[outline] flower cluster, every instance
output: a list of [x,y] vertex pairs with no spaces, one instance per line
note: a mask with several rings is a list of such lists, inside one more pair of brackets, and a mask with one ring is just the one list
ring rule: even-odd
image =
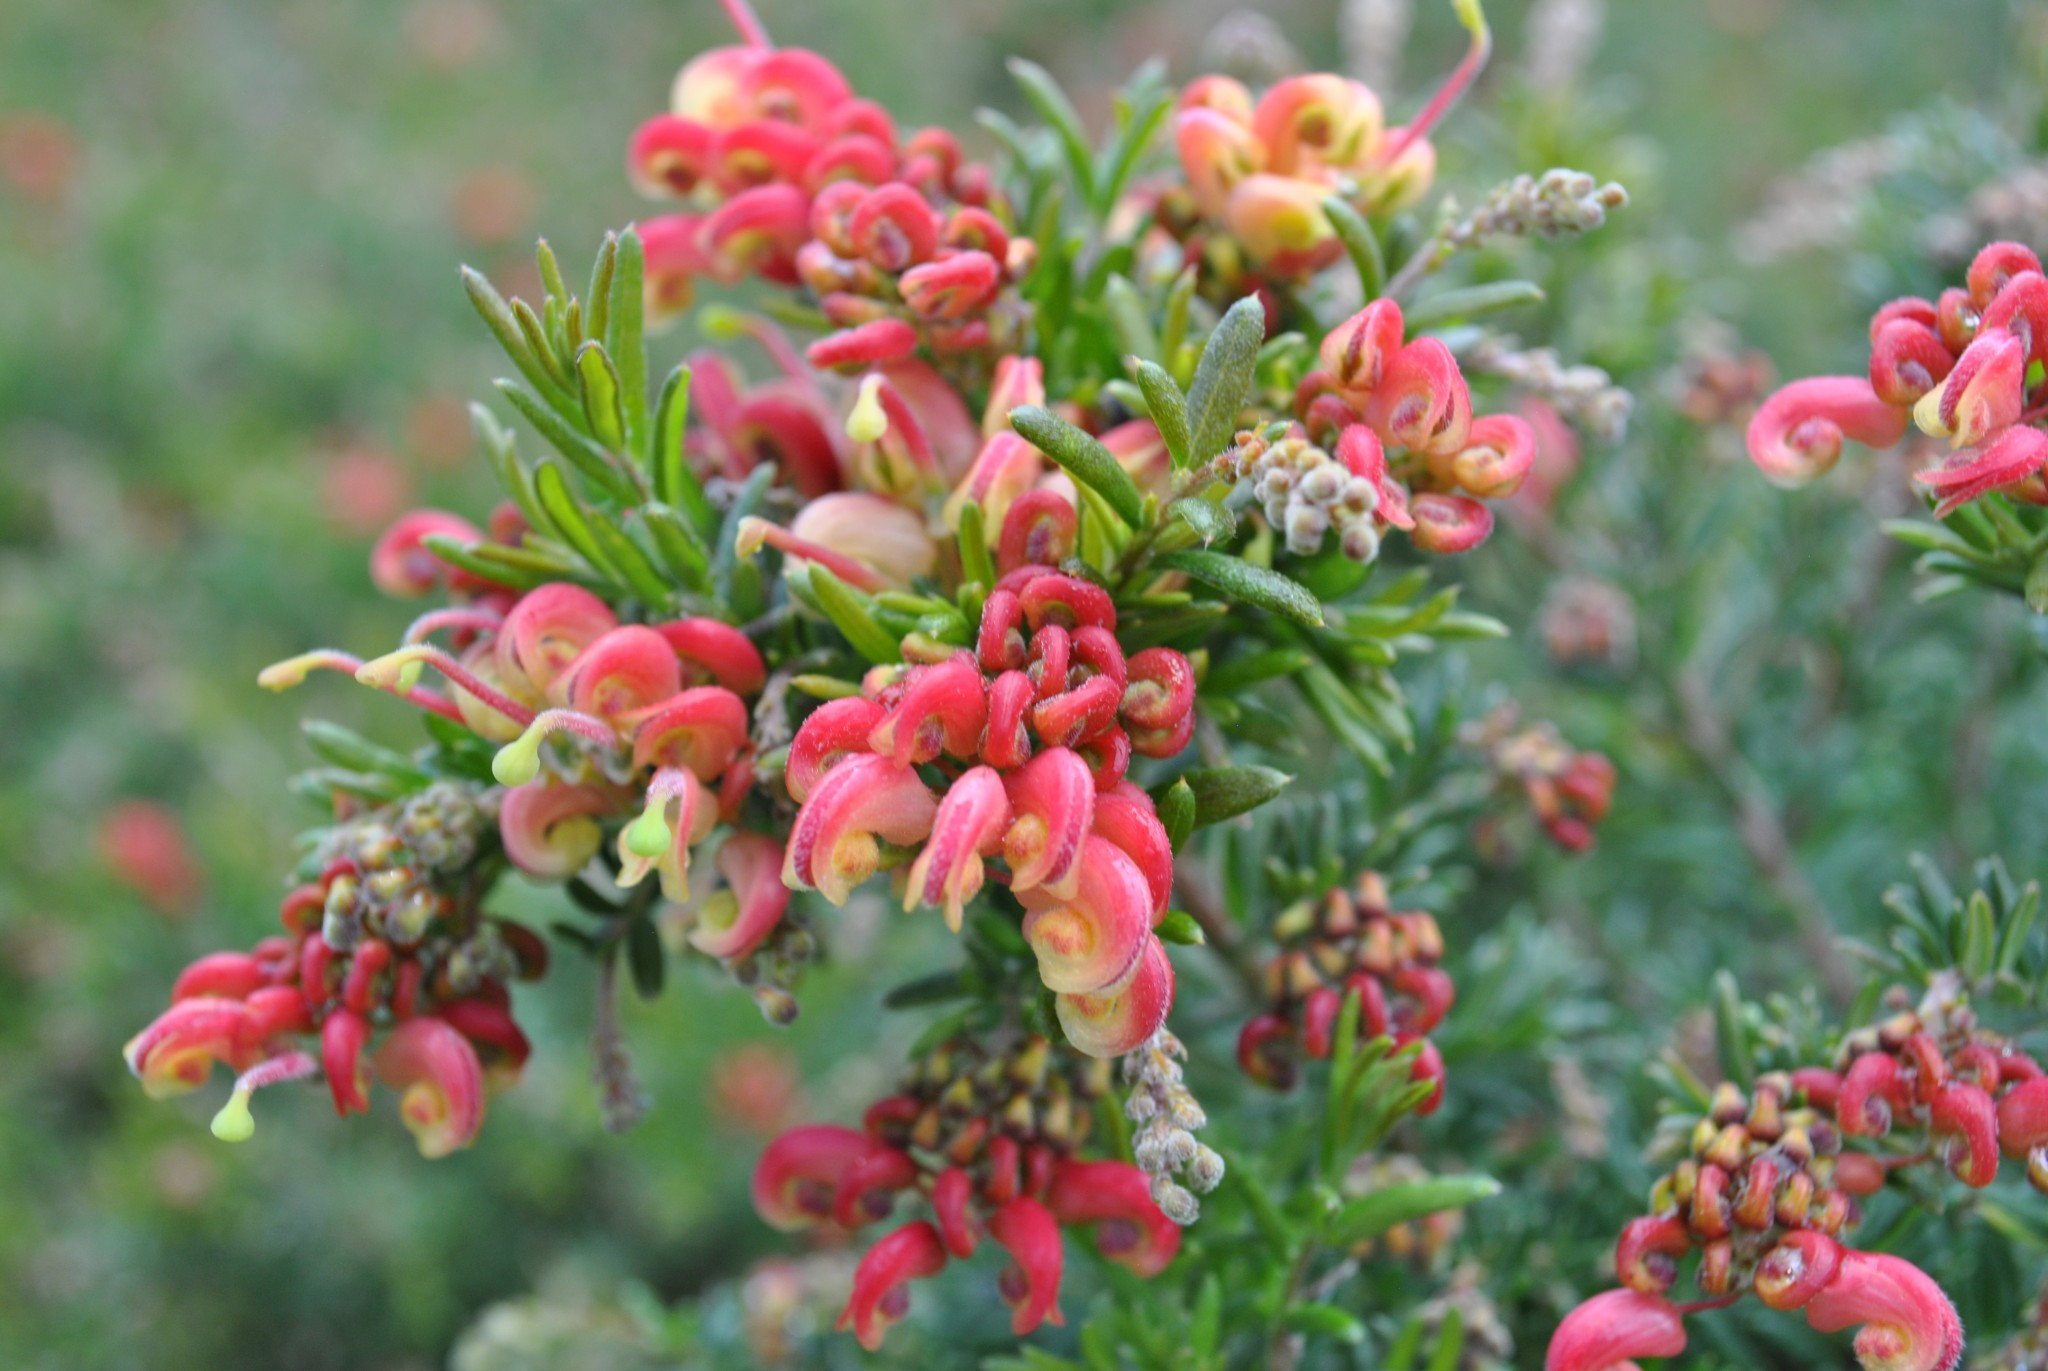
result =
[[1150,1198],[1145,1173],[1125,1162],[1084,1160],[1077,1154],[1093,1123],[1092,1104],[1110,1088],[1109,1064],[1063,1051],[1041,1037],[1025,1036],[1000,1049],[966,1037],[943,1044],[910,1068],[894,1094],[870,1106],[861,1129],[816,1124],[786,1131],[765,1150],[755,1173],[752,1199],[759,1214],[777,1227],[856,1229],[889,1217],[900,1195],[928,1207],[931,1218],[909,1221],[875,1242],[860,1262],[841,1321],[871,1351],[910,1307],[909,1281],[936,1275],[952,1259],[967,1259],[989,1238],[1011,1258],[997,1281],[1017,1336],[1062,1318],[1058,1305],[1064,1258],[1062,1226],[1092,1226],[1098,1251],[1141,1275],[1156,1274],[1179,1250],[1180,1230]]
[[[401,1094],[400,1114],[427,1158],[439,1157],[472,1143],[483,1120],[487,1090],[515,1083],[529,1054],[528,1041],[511,1016],[508,984],[545,973],[547,946],[527,928],[481,914],[479,872],[487,868],[492,799],[477,787],[443,782],[335,827],[315,852],[322,874],[287,894],[279,912],[286,932],[260,941],[251,951],[211,953],[188,966],[173,986],[171,1006],[124,1047],[127,1063],[152,1098],[198,1089],[218,1062],[239,1073],[233,1093],[212,1124],[217,1136],[237,1142],[254,1132],[248,1097],[262,1086],[324,1074],[338,1114],[369,1111],[369,1072]],[[316,1036],[316,1051],[297,1045]]]
[[1445,949],[1436,918],[1424,911],[1394,911],[1383,877],[1367,870],[1351,888],[1339,887],[1283,911],[1274,922],[1273,935],[1282,947],[1264,968],[1269,1008],[1245,1022],[1237,1047],[1238,1063],[1249,1077],[1279,1089],[1290,1089],[1298,1079],[1300,1053],[1322,1060],[1331,1056],[1347,998],[1358,998],[1357,1035],[1362,1042],[1389,1035],[1397,1045],[1421,1043],[1412,1068],[1412,1080],[1434,1082],[1434,1091],[1417,1107],[1420,1114],[1432,1113],[1441,1102],[1444,1078],[1443,1058],[1426,1035],[1440,1023],[1456,998],[1452,980],[1439,964]]
[[880,105],[856,96],[837,66],[815,52],[753,43],[710,50],[685,65],[674,83],[670,111],[644,122],[630,143],[629,172],[645,194],[687,198],[699,211],[657,217],[640,226],[647,250],[650,307],[660,316],[686,308],[699,276],[730,282],[754,275],[779,285],[806,285],[840,331],[812,346],[812,361],[829,368],[907,360],[922,346],[941,356],[1015,347],[1028,319],[1012,288],[1034,260],[1031,242],[1007,232],[985,167],[965,160],[953,134],[933,127],[900,139],[893,117]]
[[1672,1355],[1684,1344],[1679,1308],[1665,1302],[1683,1259],[1698,1249],[1694,1281],[1712,1306],[1751,1292],[1772,1309],[1802,1309],[1822,1332],[1868,1322],[1855,1347],[1863,1366],[1948,1371],[1960,1357],[1962,1331],[1946,1295],[1925,1274],[1898,1258],[1853,1251],[1844,1242],[1861,1218],[1858,1199],[1884,1188],[1890,1171],[1938,1158],[1966,1185],[1982,1189],[1997,1177],[2001,1153],[2024,1159],[2030,1182],[2048,1190],[2048,1082],[2038,1064],[2004,1037],[1978,1027],[1966,1005],[1940,1005],[1928,1004],[1846,1037],[1832,1065],[1765,1074],[1748,1093],[1725,1081],[1691,1132],[1688,1154],[1653,1188],[1651,1214],[1627,1224],[1617,1245],[1616,1264],[1624,1289],[1588,1301],[1561,1325],[1548,1362],[1553,1371],[1601,1371],[1632,1355]]
[[1800,379],[1774,393],[1758,410],[1748,429],[1749,454],[1768,477],[1783,485],[1800,485],[1825,473],[1838,459],[1845,436],[1878,448],[1898,442],[1911,422],[1932,437],[1947,439],[1953,450],[1938,465],[1915,475],[1936,499],[1937,517],[1992,491],[2028,504],[2048,504],[2048,433],[2040,426],[2048,412],[2048,381],[2037,379],[2048,356],[2048,283],[2035,252],[2019,243],[1993,242],[1982,249],[1970,264],[1964,286],[1946,289],[1935,302],[1911,296],[1890,302],[1874,313],[1870,326],[1871,353],[1868,377],[1831,376]]
[[[1126,656],[1116,638],[1116,609],[1103,589],[1031,559],[1000,577],[983,606],[975,648],[868,672],[861,694],[829,702],[805,720],[790,748],[785,783],[799,805],[787,852],[785,879],[839,904],[883,864],[883,843],[907,857],[904,904],[939,906],[954,929],[987,878],[986,859],[1002,858],[1008,890],[1024,907],[1023,929],[1070,1041],[1095,1056],[1121,1055],[1148,1039],[1164,1020],[1174,992],[1171,963],[1152,929],[1167,910],[1173,851],[1148,795],[1124,780],[1132,755],[1168,757],[1182,749],[1191,733],[1195,680],[1184,654],[1155,647]],[[1072,530],[1072,505],[1052,496],[1019,556],[1051,555]],[[1017,500],[1005,524],[1006,536],[1030,496]]]
[[[1567,852],[1583,852],[1594,846],[1596,826],[1608,815],[1617,776],[1613,763],[1601,752],[1575,750],[1548,720],[1519,727],[1518,712],[1510,703],[1465,728],[1462,738],[1465,744],[1483,752],[1501,790],[1520,797],[1550,840]],[[1482,846],[1498,847],[1504,839],[1498,820],[1482,819]]]

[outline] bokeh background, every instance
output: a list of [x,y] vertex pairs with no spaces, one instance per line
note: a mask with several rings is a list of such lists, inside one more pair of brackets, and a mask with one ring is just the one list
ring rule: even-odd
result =
[[[662,1307],[734,1276],[778,1243],[747,1212],[743,1178],[764,1130],[800,1107],[844,1114],[915,1025],[873,1027],[873,976],[917,949],[858,926],[794,1032],[771,1038],[746,1000],[693,975],[627,1020],[654,1112],[623,1139],[601,1132],[585,1063],[592,976],[570,956],[530,1001],[540,1047],[524,1089],[497,1103],[478,1147],[428,1167],[388,1116],[343,1126],[309,1093],[264,1099],[257,1139],[232,1149],[206,1135],[208,1101],[151,1106],[120,1067],[118,1046],[153,1014],[185,959],[265,932],[305,807],[287,794],[304,710],[406,746],[416,725],[393,703],[330,678],[283,699],[254,689],[258,667],[314,643],[386,643],[410,612],[373,594],[363,567],[368,540],[410,503],[484,509],[489,479],[470,459],[465,406],[498,370],[454,273],[463,261],[524,292],[537,234],[575,260],[641,210],[622,177],[623,144],[686,55],[724,36],[712,0],[10,1],[0,8],[0,1366],[434,1368],[485,1309],[545,1322],[547,1304],[620,1310],[609,1366],[641,1365]],[[1738,413],[1757,349],[1787,375],[1860,366],[1861,323],[1876,298],[1936,282],[1945,247],[1925,227],[2037,159],[2048,9],[2000,0],[1578,0],[1495,0],[1498,62],[1441,144],[1443,182],[1476,194],[1510,171],[1567,163],[1627,182],[1634,200],[1607,231],[1557,257],[1542,335],[1641,392],[1628,442],[1594,449],[1543,538],[1498,537],[1470,561],[1471,602],[1522,635],[1469,657],[1472,699],[1511,698],[1622,765],[1617,813],[1590,859],[1540,855],[1481,878],[1446,919],[1474,976],[1550,995],[1521,1020],[1454,1030],[1446,1046],[1472,1088],[1444,1136],[1532,1187],[1533,1198],[1474,1223],[1480,1261],[1515,1261],[1508,1317],[1538,1324],[1575,1260],[1543,1245],[1566,1199],[1609,1233],[1640,1182],[1641,1063],[1695,1027],[1708,967],[1730,967],[1758,992],[1813,979],[1800,930],[1880,928],[1877,894],[1917,848],[1953,863],[2002,847],[2022,877],[2038,874],[2048,775],[2041,648],[2016,603],[1913,604],[1905,557],[1886,551],[1870,516],[1900,502],[1876,463],[1795,501],[1761,487],[1732,438],[1679,413],[1721,384]],[[1256,7],[1077,0],[760,0],[772,33],[828,53],[908,124],[966,119],[982,103],[1024,113],[1001,62],[1018,51],[1050,67],[1097,117],[1115,80],[1155,53],[1182,78],[1215,61],[1369,69],[1405,112],[1459,51],[1447,6],[1422,0],[1402,47],[1363,21],[1400,5],[1309,0]],[[104,862],[109,817],[139,799],[174,814],[196,863],[191,889],[145,899]],[[1616,586],[1635,646],[1588,655],[1556,651],[1558,580],[1588,573]],[[1594,1111],[1591,1142],[1530,1125],[1563,1105]]]

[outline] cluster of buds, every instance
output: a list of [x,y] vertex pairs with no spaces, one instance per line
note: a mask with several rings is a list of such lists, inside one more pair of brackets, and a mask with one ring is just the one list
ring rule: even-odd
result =
[[1193,215],[1175,214],[1169,197],[1161,199],[1161,219],[1178,237],[1191,238],[1198,226],[1218,239],[1207,250],[1227,246],[1241,252],[1258,276],[1280,282],[1300,281],[1339,260],[1343,248],[1323,204],[1334,195],[1369,213],[1405,208],[1426,193],[1435,176],[1435,157],[1422,123],[1387,129],[1380,100],[1367,86],[1335,74],[1290,76],[1254,98],[1241,82],[1214,74],[1192,81],[1181,93],[1173,129]]
[[1318,368],[1303,378],[1294,396],[1298,427],[1274,444],[1257,434],[1240,434],[1238,446],[1218,459],[1220,476],[1253,478],[1268,515],[1298,554],[1314,552],[1327,529],[1335,527],[1346,555],[1365,562],[1375,556],[1385,528],[1401,528],[1427,552],[1456,553],[1475,547],[1491,534],[1494,517],[1484,501],[1514,495],[1536,460],[1536,435],[1526,420],[1510,413],[1474,417],[1469,388],[1454,356],[1443,342],[1430,336],[1404,342],[1405,325],[1399,304],[1383,297],[1345,321],[1321,340]]
[[[1617,776],[1613,763],[1601,752],[1575,750],[1549,720],[1519,728],[1518,712],[1508,704],[1465,728],[1461,741],[1482,752],[1500,790],[1523,798],[1540,827],[1559,848],[1575,854],[1591,849],[1595,841],[1595,829],[1608,813]],[[1500,846],[1505,840],[1496,821],[1483,820],[1483,846]]]
[[1283,910],[1271,931],[1281,948],[1264,969],[1270,1008],[1245,1022],[1236,1051],[1240,1067],[1254,1080],[1284,1091],[1298,1082],[1300,1053],[1319,1059],[1332,1055],[1346,999],[1358,996],[1357,1034],[1361,1042],[1389,1035],[1398,1046],[1420,1042],[1411,1078],[1436,1084],[1416,1112],[1431,1114],[1442,1101],[1444,1068],[1441,1055],[1426,1035],[1442,1021],[1456,997],[1452,980],[1439,964],[1445,947],[1437,921],[1426,911],[1393,911],[1383,877],[1368,870],[1350,887],[1336,887],[1316,900],[1304,900]]
[[1993,242],[1978,252],[1967,271],[1965,286],[1944,290],[1936,302],[1911,296],[1890,302],[1875,312],[1870,325],[1871,353],[1868,375],[1801,378],[1776,392],[1759,408],[1748,429],[1748,451],[1767,477],[1783,485],[1801,485],[1828,471],[1838,459],[1844,437],[1880,448],[1901,439],[1910,421],[1932,437],[1947,439],[1953,450],[1939,464],[1915,476],[1937,499],[1937,517],[1992,491],[2029,504],[2048,504],[2048,433],[2039,425],[2048,415],[2048,380],[2036,380],[2048,355],[2048,280],[2034,251],[2016,242]]
[[[370,1073],[401,1093],[401,1115],[426,1157],[440,1157],[471,1143],[482,1123],[487,1090],[516,1083],[530,1049],[510,1010],[508,982],[544,974],[546,945],[524,926],[485,918],[476,905],[487,875],[491,793],[472,785],[444,782],[337,826],[320,845],[321,876],[286,895],[280,913],[285,933],[262,940],[251,951],[211,953],[188,966],[173,986],[171,1007],[124,1047],[127,1064],[153,1099],[187,1092],[204,1085],[217,1061],[239,1073],[232,1096],[213,1121],[216,1136],[238,1142],[254,1133],[249,1096],[262,1086],[324,1074],[338,1113],[368,1112]],[[317,1035],[316,1052],[298,1045]]]
[[1626,1355],[1669,1355],[1684,1345],[1678,1308],[1664,1302],[1684,1257],[1699,1249],[1694,1280],[1711,1305],[1754,1292],[1769,1308],[1801,1309],[1822,1332],[1868,1322],[1855,1347],[1864,1367],[1948,1371],[1960,1356],[1961,1329],[1951,1304],[1935,1283],[1903,1260],[1852,1251],[1843,1242],[1860,1220],[1859,1197],[1881,1190],[1891,1171],[1938,1158],[1965,1184],[1981,1189],[1996,1179],[2001,1154],[2025,1159],[2029,1180],[2048,1190],[2048,1082],[2038,1064],[2004,1037],[1978,1028],[1966,1005],[1901,1014],[1846,1037],[1832,1065],[1764,1075],[1749,1093],[1724,1082],[1691,1133],[1689,1152],[1652,1190],[1652,1214],[1627,1224],[1617,1246],[1616,1265],[1624,1290],[1595,1298],[1567,1318],[1551,1348],[1552,1371],[1599,1371]]
[[1603,226],[1608,212],[1628,204],[1626,189],[1614,182],[1600,183],[1587,172],[1555,167],[1537,178],[1523,173],[1496,187],[1474,212],[1447,225],[1438,238],[1448,250],[1476,248],[1495,238],[1536,236],[1558,238],[1589,232]]
[[1150,1179],[1152,1198],[1169,1218],[1184,1227],[1199,1217],[1198,1193],[1206,1194],[1219,1184],[1226,1168],[1221,1156],[1194,1136],[1207,1122],[1206,1113],[1184,1082],[1182,1064],[1187,1051],[1178,1037],[1162,1026],[1149,1041],[1125,1057],[1122,1070],[1129,1089],[1124,1113],[1135,1127],[1132,1156]]
[[770,1143],[756,1168],[752,1199],[763,1219],[778,1227],[853,1230],[889,1217],[901,1195],[927,1205],[932,1217],[909,1221],[877,1241],[861,1259],[841,1322],[871,1351],[909,1310],[909,1281],[935,1275],[952,1259],[970,1258],[985,1237],[1010,1254],[998,1285],[1020,1337],[1047,1321],[1062,1322],[1057,1303],[1064,1261],[1062,1225],[1092,1226],[1100,1253],[1147,1277],[1163,1269],[1178,1251],[1180,1232],[1152,1200],[1145,1173],[1124,1162],[1082,1160],[1077,1154],[1091,1127],[1093,1107],[1110,1089],[1110,1065],[1064,1051],[1032,1035],[997,1051],[968,1038],[945,1043],[913,1066],[893,1095],[870,1106],[861,1129],[822,1125],[795,1128]]
[[705,51],[681,69],[673,86],[670,111],[644,122],[632,139],[627,166],[636,186],[649,195],[685,198],[693,210],[651,219],[639,227],[646,248],[648,305],[655,315],[672,315],[687,306],[700,276],[730,282],[754,276],[782,285],[808,284],[821,298],[845,300],[828,311],[843,324],[870,321],[840,316],[874,310],[874,319],[902,317],[892,307],[901,303],[933,342],[959,349],[980,347],[989,333],[978,316],[1008,277],[1030,265],[1028,241],[1011,242],[988,210],[992,195],[987,168],[965,160],[953,134],[931,127],[901,139],[892,116],[880,105],[855,95],[837,66],[813,51],[773,47],[743,18],[748,43]]
[[1132,755],[1170,757],[1186,744],[1192,729],[1194,675],[1185,655],[1157,647],[1126,656],[1116,637],[1116,612],[1107,591],[1028,561],[1000,577],[985,603],[973,651],[905,639],[905,664],[871,670],[859,695],[827,702],[804,721],[789,750],[785,784],[800,806],[788,843],[784,880],[840,904],[887,860],[906,863],[904,907],[939,906],[954,929],[988,876],[986,859],[1002,858],[1008,890],[1024,907],[1023,930],[1070,1041],[1093,1056],[1118,1056],[1148,1039],[1163,1021],[1173,995],[1172,965],[1153,929],[1166,912],[1172,881],[1172,846],[1147,794],[1123,779]]

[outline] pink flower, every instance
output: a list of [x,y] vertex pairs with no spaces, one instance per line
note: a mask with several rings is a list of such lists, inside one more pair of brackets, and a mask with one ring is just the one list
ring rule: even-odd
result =
[[1546,1355],[1545,1371],[1638,1371],[1634,1357],[1671,1357],[1685,1351],[1686,1339],[1678,1310],[1659,1296],[1624,1289],[1605,1292],[1582,1303],[1565,1318],[1553,1336]]
[[1836,1277],[1804,1306],[1808,1322],[1820,1332],[1832,1332],[1857,1324],[1865,1325],[1853,1343],[1859,1363],[1867,1371],[1952,1371],[1960,1362],[1964,1345],[1963,1330],[1952,1303],[1938,1285],[1911,1263],[1890,1255],[1845,1251]]
[[852,1295],[838,1322],[839,1329],[852,1328],[864,1349],[873,1352],[881,1347],[887,1328],[907,1315],[910,1303],[908,1281],[937,1274],[946,1265],[947,1253],[937,1230],[928,1222],[916,1221],[896,1230],[870,1248],[856,1270]]
[[1041,1203],[1028,1197],[1018,1197],[999,1207],[988,1221],[989,1236],[1013,1258],[999,1280],[1000,1294],[1013,1311],[1012,1334],[1023,1337],[1045,1322],[1064,1323],[1057,1304],[1063,1261],[1063,1246],[1057,1220]]
[[440,1158],[473,1142],[483,1120],[485,1103],[483,1075],[479,1057],[467,1038],[440,1018],[422,1016],[399,1023],[374,1055],[376,1075],[385,1084],[401,1091],[401,1118],[415,1137],[422,1155],[430,1159]]
[[1063,1160],[1055,1165],[1044,1204],[1061,1223],[1094,1225],[1097,1248],[1104,1257],[1122,1264],[1141,1277],[1155,1276],[1171,1263],[1179,1248],[1182,1232],[1151,1198],[1149,1178],[1135,1166],[1123,1162]]
[[1826,473],[1838,461],[1845,436],[1873,447],[1887,447],[1897,442],[1907,428],[1907,412],[1878,398],[1867,377],[1831,376],[1800,379],[1778,390],[1758,408],[1747,430],[1747,447],[1752,460],[1775,485],[1798,487]]

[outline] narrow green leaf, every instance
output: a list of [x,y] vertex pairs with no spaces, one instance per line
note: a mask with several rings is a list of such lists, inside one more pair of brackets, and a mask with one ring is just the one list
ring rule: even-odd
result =
[[2028,608],[2037,614],[2048,614],[2048,548],[2044,548],[2033,560],[2029,568],[2024,582],[2023,597]]
[[651,473],[655,498],[675,508],[690,521],[700,536],[708,536],[717,530],[719,519],[689,463],[685,443],[692,371],[687,365],[678,365],[666,377],[658,399],[652,437]]
[[1151,323],[1149,308],[1133,284],[1121,273],[1111,273],[1105,283],[1102,302],[1120,349],[1124,354],[1145,357],[1156,356],[1160,348]]
[[995,566],[988,547],[982,507],[974,501],[969,501],[961,507],[958,534],[963,576],[967,583],[980,585],[986,590],[994,587],[996,579]]
[[1447,1308],[1439,1331],[1437,1344],[1426,1371],[1457,1371],[1465,1342],[1464,1316],[1456,1305]]
[[546,297],[565,305],[570,295],[560,268],[559,260],[551,245],[544,237],[536,243],[536,261]]
[[570,490],[559,468],[553,462],[541,462],[534,472],[536,494],[550,521],[566,542],[594,571],[613,580],[619,579],[619,570],[608,563],[602,547],[591,532],[590,520]]
[[1077,112],[1051,75],[1038,65],[1020,57],[1011,57],[1006,66],[1028,99],[1059,137],[1070,171],[1083,199],[1092,202],[1095,196],[1095,181],[1090,144]]
[[585,477],[616,498],[629,503],[637,496],[633,486],[616,468],[605,450],[574,430],[530,392],[515,381],[500,378],[495,385],[506,398],[551,445]]
[[1206,693],[1235,693],[1269,680],[1291,676],[1316,660],[1308,651],[1294,648],[1276,648],[1255,652],[1211,667],[1200,688]]
[[1156,795],[1155,801],[1158,815],[1165,830],[1171,847],[1177,853],[1182,849],[1195,828],[1198,808],[1195,793],[1186,780],[1177,778],[1172,784]]
[[461,269],[461,280],[471,302],[511,361],[534,388],[544,394],[554,392],[558,400],[566,398],[561,386],[545,367],[521,328],[512,308],[480,272],[466,266]]
[[1160,331],[1161,351],[1158,360],[1170,373],[1178,377],[1182,371],[1180,357],[1185,342],[1189,312],[1198,278],[1197,269],[1191,265],[1178,275],[1168,293]]
[[1136,529],[1143,526],[1143,500],[1127,472],[1099,441],[1041,406],[1023,406],[1011,411],[1008,417],[1013,429],[1068,472],[1079,483],[1097,493],[1129,528]]
[[581,403],[592,433],[598,443],[613,451],[624,451],[627,443],[621,397],[621,378],[602,344],[593,341],[584,343],[575,356]]
[[809,569],[809,584],[822,610],[858,652],[875,664],[891,664],[901,660],[900,641],[892,638],[874,619],[868,601],[825,567],[813,563]]
[[1179,387],[1165,369],[1142,356],[1131,359],[1137,385],[1143,395],[1147,411],[1166,444],[1174,467],[1180,469],[1188,467],[1192,461],[1187,402]]
[[1162,940],[1179,945],[1202,945],[1206,943],[1206,936],[1199,923],[1186,911],[1170,910],[1161,920],[1154,931]]
[[1195,805],[1194,827],[1205,827],[1246,813],[1272,800],[1293,780],[1292,776],[1269,767],[1254,765],[1191,769],[1180,779],[1193,793]]
[[1386,277],[1384,256],[1376,234],[1370,224],[1349,202],[1338,196],[1330,196],[1323,201],[1323,208],[1358,275],[1362,290],[1362,303],[1369,303],[1383,291]]
[[1547,298],[1545,292],[1534,283],[1524,280],[1510,280],[1479,285],[1442,292],[1418,303],[1404,312],[1405,321],[1411,331],[1518,306],[1540,302]]
[[546,573],[490,561],[479,553],[489,544],[467,544],[446,533],[433,533],[423,538],[422,543],[435,557],[453,566],[518,589],[530,589],[551,579]]
[[301,722],[302,732],[313,751],[324,760],[352,771],[385,774],[415,785],[424,785],[432,779],[431,773],[403,754],[373,742],[337,723],[319,719],[306,719]]
[[1204,463],[1225,449],[1234,437],[1238,415],[1250,390],[1259,350],[1264,341],[1266,315],[1261,299],[1253,294],[1234,303],[1208,338],[1187,395],[1191,464]]
[[1755,1068],[1738,988],[1733,976],[1725,969],[1716,973],[1713,983],[1713,1008],[1721,1069],[1725,1075],[1746,1090],[1754,1080]]
[[1361,1343],[1365,1336],[1365,1326],[1356,1316],[1329,1304],[1304,1304],[1290,1307],[1281,1320],[1286,1326],[1301,1333],[1332,1338],[1347,1344]]
[[1461,1208],[1501,1193],[1500,1183],[1485,1175],[1441,1176],[1383,1188],[1344,1205],[1330,1220],[1326,1235],[1333,1244],[1347,1245],[1380,1235],[1399,1224],[1447,1210]]
[[1164,568],[1181,571],[1238,602],[1279,615],[1304,626],[1321,627],[1324,621],[1321,605],[1306,588],[1282,574],[1226,554],[1202,550],[1186,549],[1157,557],[1156,564]]
[[601,516],[589,521],[589,531],[609,563],[615,568],[624,584],[651,607],[664,608],[673,600],[673,587],[661,575],[647,554],[611,519]]
[[710,588],[710,555],[696,531],[680,513],[666,504],[651,501],[639,511],[658,554],[678,582],[700,592]]
[[586,336],[595,339],[605,339],[609,333],[613,285],[617,266],[619,242],[616,234],[608,231],[594,260],[591,279],[583,301],[586,314]]
[[620,236],[612,288],[612,297],[604,340],[607,353],[615,365],[623,401],[625,439],[621,446],[628,454],[642,458],[648,451],[647,365],[644,332],[644,248],[636,229],[629,226]]
[[899,984],[885,994],[882,1000],[883,1009],[898,1010],[932,1005],[962,998],[970,993],[958,970],[949,970],[934,973]]

